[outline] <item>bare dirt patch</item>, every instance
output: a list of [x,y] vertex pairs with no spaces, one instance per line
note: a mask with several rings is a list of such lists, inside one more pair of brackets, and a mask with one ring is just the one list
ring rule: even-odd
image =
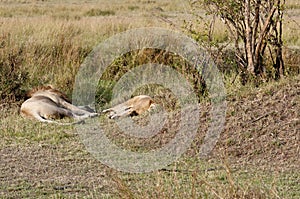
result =
[[231,161],[243,165],[249,165],[264,168],[276,168],[280,170],[289,170],[287,169],[299,170],[300,160],[300,150],[299,146],[300,140],[300,89],[300,81],[299,76],[292,81],[281,84],[276,83],[265,88],[258,88],[246,96],[229,96],[226,124],[225,130],[220,139],[215,154],[221,154],[224,150]]
[[59,194],[63,194],[67,196],[87,196],[91,197],[97,193],[101,193],[104,195],[109,195],[117,193],[112,186],[114,183],[109,178],[107,173],[108,169],[92,158],[79,152],[77,154],[69,148],[61,146],[8,146],[0,150],[1,162],[0,161],[1,176],[1,190],[0,195],[15,198],[23,197],[34,198],[42,196],[53,196]]

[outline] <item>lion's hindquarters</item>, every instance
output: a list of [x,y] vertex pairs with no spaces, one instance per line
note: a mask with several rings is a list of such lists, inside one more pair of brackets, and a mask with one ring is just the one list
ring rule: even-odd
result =
[[85,119],[89,117],[93,117],[98,115],[97,113],[93,113],[77,108],[73,105],[70,104],[66,107],[53,101],[53,100],[47,97],[43,96],[33,96],[33,97],[27,100],[22,104],[21,109],[21,114],[26,117],[38,119],[40,122],[44,119],[61,119],[65,117],[73,118],[79,120]]
[[65,109],[57,106],[57,104],[50,99],[46,97],[42,97],[40,96],[37,98],[31,98],[23,103],[21,107],[21,113],[22,115],[40,120],[40,116],[41,118],[50,119],[60,119],[64,117],[73,117],[71,111]]
[[[93,117],[98,116],[98,113],[94,112],[92,109],[82,108],[72,105],[64,93],[61,92],[50,87],[39,87],[29,92],[29,99],[24,102],[21,106],[21,115],[29,118],[36,119],[42,122],[54,123],[64,125],[76,124],[81,122],[81,120],[85,119],[89,117]],[[60,123],[50,119],[60,119],[65,117],[73,118],[80,121],[70,123]]]

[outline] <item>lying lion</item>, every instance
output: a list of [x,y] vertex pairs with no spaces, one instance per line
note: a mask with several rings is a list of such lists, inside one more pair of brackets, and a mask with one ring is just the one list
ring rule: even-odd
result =
[[[98,114],[94,112],[90,109],[91,110],[86,110],[82,108],[72,105],[70,101],[65,94],[55,89],[51,86],[41,86],[43,87],[38,87],[28,92],[26,96],[31,97],[25,101],[21,106],[21,115],[27,117],[31,118],[36,119],[42,122],[54,123],[64,125],[73,124],[78,123],[87,118],[97,116]],[[79,121],[72,123],[60,123],[50,119],[60,119],[65,117],[73,118]]]
[[138,95],[140,96],[136,96],[123,103],[117,105],[113,107],[102,111],[104,113],[110,112],[108,117],[111,119],[114,119],[120,117],[128,116],[132,116],[139,115],[155,106],[153,99],[149,96],[145,95]]

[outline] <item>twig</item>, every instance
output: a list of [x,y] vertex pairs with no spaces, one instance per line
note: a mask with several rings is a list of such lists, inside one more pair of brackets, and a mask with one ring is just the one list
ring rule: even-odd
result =
[[169,24],[169,25],[174,27],[175,28],[180,29],[178,30],[182,29],[177,25],[175,24],[170,20],[164,17],[160,16],[153,12],[152,15],[153,13],[153,17],[154,16],[166,23]]
[[254,119],[247,123],[253,123],[258,121],[263,118],[268,116],[274,113],[276,111],[271,111],[267,113]]
[[[187,170],[173,169],[163,168],[158,171],[174,172],[187,173],[191,173],[195,171],[193,170]],[[207,172],[211,171],[224,170],[225,168],[221,166],[222,167],[214,167],[206,169],[203,169],[199,171]]]

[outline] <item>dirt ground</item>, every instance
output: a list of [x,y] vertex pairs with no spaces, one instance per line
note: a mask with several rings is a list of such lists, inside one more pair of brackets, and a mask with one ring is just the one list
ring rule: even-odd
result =
[[242,96],[238,97],[233,95],[229,96],[226,123],[225,129],[221,136],[220,141],[214,154],[222,154],[221,151],[226,151],[230,160],[238,164],[247,164],[263,168],[267,167],[272,168],[277,168],[280,170],[299,170],[300,160],[300,81],[299,76],[293,81],[280,85],[276,84],[269,88],[263,89],[258,89],[246,96]]

